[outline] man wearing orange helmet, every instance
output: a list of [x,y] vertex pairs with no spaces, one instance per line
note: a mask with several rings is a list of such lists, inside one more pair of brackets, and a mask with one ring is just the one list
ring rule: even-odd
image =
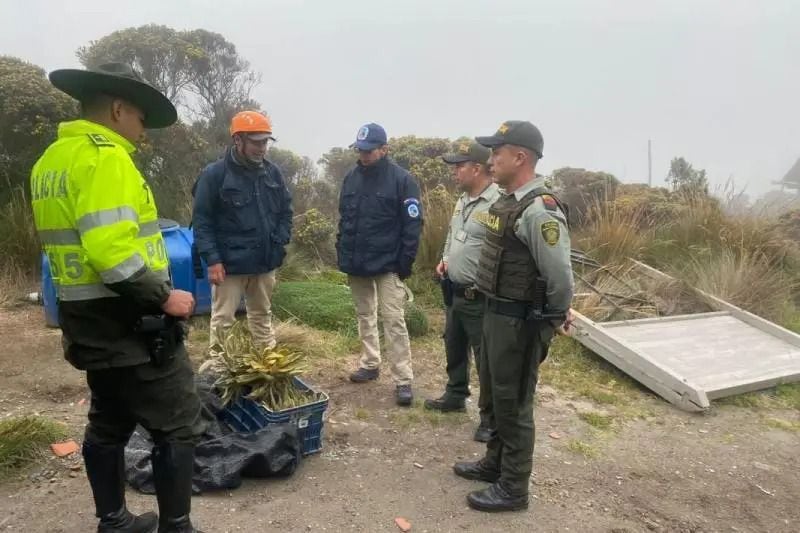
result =
[[276,280],[275,271],[283,262],[286,245],[290,239],[292,224],[291,197],[280,170],[266,158],[268,144],[273,141],[271,120],[266,116],[256,111],[243,111],[233,117],[230,129],[233,145],[223,158],[207,166],[199,177],[196,185],[193,218],[195,242],[199,253],[208,266],[208,277],[212,287],[212,312],[210,324],[210,342],[212,347],[221,341],[220,334],[233,324],[238,306],[244,295],[249,326],[254,341],[259,347],[272,348],[276,343],[271,318],[271,299]]

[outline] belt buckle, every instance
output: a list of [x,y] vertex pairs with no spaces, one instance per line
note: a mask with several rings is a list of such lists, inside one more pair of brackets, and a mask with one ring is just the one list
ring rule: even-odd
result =
[[464,290],[464,296],[466,300],[474,300],[476,296],[476,292],[474,287],[466,287]]

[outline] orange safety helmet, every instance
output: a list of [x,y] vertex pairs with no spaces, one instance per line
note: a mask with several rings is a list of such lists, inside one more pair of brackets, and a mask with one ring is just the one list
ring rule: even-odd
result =
[[271,120],[263,114],[256,111],[243,111],[236,114],[232,119],[230,127],[230,134],[233,135],[239,133],[255,133],[268,134],[265,138],[274,139],[272,136],[272,127]]

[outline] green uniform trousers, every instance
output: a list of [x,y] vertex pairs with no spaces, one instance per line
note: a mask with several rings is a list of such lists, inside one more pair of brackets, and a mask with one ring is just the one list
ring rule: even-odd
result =
[[497,468],[501,471],[500,483],[513,495],[527,495],[532,467],[535,428],[533,416],[533,404],[539,364],[547,355],[549,336],[544,335],[539,325],[521,319],[495,313],[487,309],[484,314],[482,347],[485,364],[480,367],[480,377],[487,404],[489,423],[496,429],[487,445],[485,460],[490,467]]
[[[446,354],[448,382],[446,388],[446,396],[461,401],[470,395],[469,385],[470,367],[469,351],[471,347],[474,356],[476,370],[480,377],[480,369],[483,362],[483,353],[481,344],[485,299],[480,295],[475,299],[469,300],[462,296],[454,296],[452,305],[446,308],[446,321],[444,337]],[[481,425],[487,425],[487,399],[482,386],[478,404],[481,417]]]
[[205,429],[201,417],[201,404],[195,388],[193,371],[185,347],[181,344],[172,360],[159,368],[149,363],[133,366],[111,368],[87,371],[87,381],[91,391],[91,400],[85,440],[95,444],[110,446],[126,444],[138,423],[151,434],[156,445],[168,442],[194,444]]

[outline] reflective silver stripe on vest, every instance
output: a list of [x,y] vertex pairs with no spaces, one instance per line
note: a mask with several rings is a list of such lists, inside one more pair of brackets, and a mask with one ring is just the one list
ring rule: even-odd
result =
[[80,235],[77,230],[71,229],[53,229],[49,230],[39,230],[38,234],[41,244],[46,245],[80,245],[81,243]]
[[137,253],[115,266],[99,273],[104,283],[109,284],[117,283],[125,280],[146,266],[144,260],[140,254]]
[[77,222],[78,230],[82,234],[92,229],[116,223],[122,221],[130,221],[138,223],[138,213],[132,208],[128,206],[121,206],[121,207],[97,211],[92,213],[88,213],[82,216]]
[[118,297],[119,295],[109,289],[102,283],[95,284],[73,285],[60,285],[56,287],[59,300],[64,301],[80,301],[112,297]]
[[140,224],[138,236],[141,237],[148,237],[159,234],[161,230],[159,225],[157,221],[153,221],[149,222]]

